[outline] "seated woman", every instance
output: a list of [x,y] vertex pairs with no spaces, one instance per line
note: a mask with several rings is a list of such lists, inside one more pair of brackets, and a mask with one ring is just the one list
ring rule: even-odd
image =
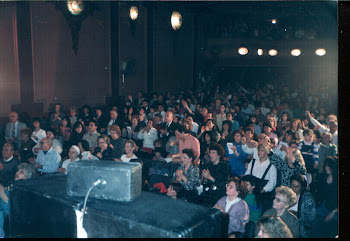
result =
[[110,131],[111,143],[112,145],[116,151],[116,158],[119,159],[120,159],[124,152],[125,148],[125,141],[121,136],[121,131],[118,125],[113,125],[110,127]]
[[265,211],[262,216],[271,215],[280,217],[285,223],[289,228],[292,233],[294,238],[298,238],[299,236],[299,223],[298,219],[295,215],[288,211],[288,208],[292,206],[296,203],[297,199],[297,196],[291,188],[283,186],[276,188],[275,193],[275,199],[273,200],[273,204],[272,209]]
[[214,140],[213,133],[209,131],[205,131],[201,138],[199,139],[200,143],[200,161],[201,159],[200,166],[201,170],[203,168],[201,167],[205,164],[210,163],[209,151],[209,147],[214,143],[216,143]]
[[[180,183],[183,187],[185,191],[185,194],[187,201],[192,202],[196,202],[198,201],[198,197],[197,186],[198,188],[200,184],[199,169],[193,164],[194,158],[194,154],[192,150],[193,149],[183,149],[181,156],[181,164],[174,174],[173,179],[172,177],[173,182]],[[170,184],[170,186],[168,189],[167,195],[173,197],[173,198],[177,198],[176,193],[172,192],[172,188]]]
[[95,148],[93,154],[93,155],[97,157],[101,160],[109,160],[113,161],[116,159],[114,159],[116,155],[115,153],[115,149],[111,147],[110,142],[110,138],[109,140],[108,136],[103,134],[98,137],[98,147]]
[[338,233],[337,227],[338,227],[338,165],[338,158],[329,156],[324,161],[323,169],[321,173],[316,180],[311,183],[311,189],[314,190],[316,199],[316,217],[313,228],[313,237],[325,237],[334,238]]
[[222,146],[218,144],[214,144],[209,147],[209,154],[211,162],[204,165],[202,171],[202,175],[203,193],[200,195],[203,199],[203,204],[212,207],[221,197],[225,195],[226,188],[226,184],[230,177],[230,167],[228,163],[221,160],[224,154],[224,150]]
[[316,216],[316,206],[315,201],[313,196],[310,192],[306,191],[307,183],[305,177],[299,174],[291,176],[290,182],[290,186],[297,195],[297,203],[289,208],[289,211],[296,215],[299,220],[300,228],[300,238],[306,238],[310,237],[312,225]]
[[220,132],[220,136],[219,145],[220,143],[223,147],[226,146],[227,142],[233,142],[234,138],[234,136],[232,130],[232,126],[233,126],[232,122],[228,120],[224,120],[222,123],[222,131]]
[[69,159],[68,159],[63,162],[61,167],[57,169],[57,171],[62,173],[67,174],[67,169],[69,164],[76,161],[80,160],[79,156],[80,152],[80,150],[78,146],[74,145],[69,149],[68,155]]
[[259,229],[258,236],[260,238],[293,238],[293,236],[289,228],[288,227],[280,217],[276,216],[262,216],[258,221],[256,225]]
[[[127,154],[123,154],[120,159],[120,161],[125,162],[130,162],[130,160],[134,159],[138,159],[138,158],[134,153],[134,149],[135,151],[136,146],[135,142],[132,140],[127,140],[125,144],[125,153]],[[117,161],[119,161],[118,159]]]
[[[0,234],[1,232],[0,238],[4,238],[5,234],[4,229],[4,220],[9,214],[9,195],[10,195],[9,191],[9,187],[4,187],[0,184]],[[37,175],[37,172],[35,168],[31,165],[27,163],[22,163],[17,166],[17,171],[15,175],[15,181],[23,179],[29,179]]]
[[246,196],[247,192],[247,188],[245,183],[237,177],[231,179],[226,186],[226,192],[227,196],[222,197],[215,205],[214,207],[220,210],[224,213],[229,215],[229,220],[228,233],[229,235],[233,233],[235,234],[235,237],[242,237],[245,232],[245,225],[249,222],[250,218],[250,211],[247,203],[243,200]]
[[78,142],[78,146],[81,154],[81,160],[99,160],[96,156],[92,155],[89,149],[89,143],[85,140],[81,140],[83,141]]
[[32,148],[37,144],[30,138],[31,134],[31,129],[29,128],[22,128],[20,131],[20,137],[21,141],[19,149],[19,156],[20,162],[24,162],[29,163],[28,159],[33,158],[34,156],[32,152]]
[[138,139],[143,140],[143,146],[142,150],[150,154],[152,154],[152,152],[154,149],[154,142],[157,138],[158,140],[158,134],[156,129],[154,128],[153,127],[153,121],[151,118],[147,123],[147,127],[143,128],[138,134]]
[[70,137],[69,141],[71,145],[77,145],[79,141],[81,141],[85,133],[83,125],[80,121],[77,121],[74,125]]
[[41,130],[40,123],[40,119],[38,118],[34,118],[33,121],[33,125],[34,129],[31,135],[31,138],[36,144],[40,142],[40,140],[46,137],[46,131],[42,129]]

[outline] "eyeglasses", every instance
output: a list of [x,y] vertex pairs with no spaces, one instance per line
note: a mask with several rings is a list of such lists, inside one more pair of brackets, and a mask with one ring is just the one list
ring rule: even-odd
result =
[[275,200],[279,203],[287,203],[285,201],[281,201],[279,198],[275,198]]

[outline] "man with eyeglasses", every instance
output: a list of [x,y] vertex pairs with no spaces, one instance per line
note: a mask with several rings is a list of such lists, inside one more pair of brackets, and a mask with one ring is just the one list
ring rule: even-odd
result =
[[56,150],[52,148],[52,140],[48,138],[44,138],[38,143],[40,143],[41,149],[38,154],[35,162],[34,167],[38,172],[47,173],[51,173],[56,172],[59,167],[61,159],[60,155]]

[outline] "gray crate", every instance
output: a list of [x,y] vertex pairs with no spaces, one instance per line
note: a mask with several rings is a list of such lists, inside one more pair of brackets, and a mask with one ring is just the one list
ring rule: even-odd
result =
[[102,178],[108,183],[100,188],[98,187],[93,188],[89,197],[100,199],[119,201],[131,201],[141,195],[142,173],[142,167],[140,163],[132,162],[128,163],[111,161],[89,160],[80,160],[69,164],[67,171],[68,178],[67,183],[67,192],[69,196],[83,197],[86,195],[89,189],[97,179]]

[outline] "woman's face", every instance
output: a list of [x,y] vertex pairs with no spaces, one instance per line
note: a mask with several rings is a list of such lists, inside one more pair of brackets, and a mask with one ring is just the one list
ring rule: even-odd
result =
[[220,156],[219,156],[217,151],[215,150],[210,150],[209,153],[210,159],[212,162],[216,162],[216,161],[220,160]]
[[292,123],[292,127],[293,129],[297,129],[298,126],[297,121],[293,121]]
[[76,112],[74,110],[70,110],[70,113],[71,117],[75,117],[76,116]]
[[288,143],[292,140],[292,136],[286,133],[285,136],[286,142]]
[[62,119],[62,124],[64,127],[67,126],[68,123],[66,119],[64,119],[66,118]]
[[74,148],[70,148],[68,155],[71,160],[76,160],[78,158],[78,154],[76,150]]
[[40,124],[39,121],[35,121],[34,120],[33,125],[35,128],[40,128]]
[[227,124],[223,124],[222,128],[224,128],[222,129],[227,131],[229,129],[229,125]]
[[288,208],[287,198],[286,195],[283,195],[279,193],[276,193],[275,198],[273,201],[273,205],[272,206],[275,210],[280,211],[284,209]]
[[205,138],[206,143],[207,142],[210,142],[211,139],[209,134],[207,133],[206,133],[204,138]]
[[227,114],[226,116],[227,120],[228,120],[232,121],[233,119],[232,115],[231,114]]
[[60,105],[56,105],[55,107],[55,111],[58,112],[60,111]]
[[107,149],[108,145],[104,139],[103,138],[99,138],[98,140],[98,144],[101,149],[102,150],[103,150]]
[[328,175],[332,173],[331,169],[326,163],[325,168],[326,175],[327,173]]
[[89,112],[88,108],[85,107],[83,111],[84,111],[84,114],[88,114]]
[[125,152],[128,154],[132,153],[134,150],[134,148],[131,143],[126,143],[125,148]]
[[235,133],[234,138],[234,139],[236,143],[240,143],[241,142],[241,138],[242,138],[241,134],[237,133]]
[[142,107],[139,111],[139,114],[144,114],[145,112],[143,108]]
[[110,131],[111,138],[114,140],[118,139],[119,138],[118,134],[114,131],[112,131],[114,130]]
[[132,118],[132,125],[135,126],[139,123],[138,122],[136,118]]
[[78,134],[80,134],[82,131],[82,125],[78,125],[75,129]]
[[263,158],[267,156],[267,155],[264,149],[262,148],[258,148],[258,156],[259,158]]
[[232,197],[230,198],[234,198],[237,197],[239,193],[238,192],[236,186],[234,182],[231,182],[227,184],[226,187],[226,192],[227,196]]
[[183,153],[182,154],[181,156],[182,164],[186,166],[187,165],[191,164],[192,162],[192,158],[188,157],[188,155]]
[[291,189],[298,195],[300,194],[302,188],[300,183],[298,181],[294,180],[293,180],[290,185]]
[[100,109],[96,109],[96,114],[97,116],[101,116],[102,112]]
[[147,127],[150,128],[154,127],[153,126],[153,121],[149,120],[147,123]]
[[207,126],[211,129],[214,127],[214,123],[212,121],[208,121],[206,125]]
[[285,113],[283,114],[282,115],[282,121],[287,121],[287,114]]
[[263,227],[261,224],[260,229],[258,233],[259,238],[270,238],[264,227]]
[[27,141],[29,138],[27,134],[23,133],[21,133],[20,136],[20,140],[23,141]]

